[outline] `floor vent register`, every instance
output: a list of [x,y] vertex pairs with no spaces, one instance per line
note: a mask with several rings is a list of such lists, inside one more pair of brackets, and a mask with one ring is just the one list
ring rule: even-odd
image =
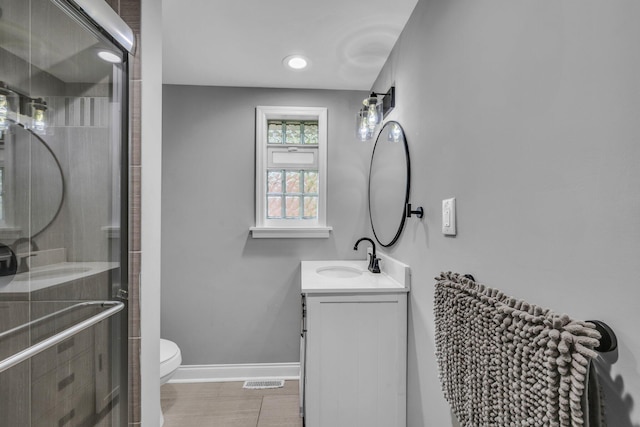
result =
[[243,387],[245,389],[263,389],[282,388],[284,385],[284,380],[265,380],[261,381],[253,380],[245,381]]

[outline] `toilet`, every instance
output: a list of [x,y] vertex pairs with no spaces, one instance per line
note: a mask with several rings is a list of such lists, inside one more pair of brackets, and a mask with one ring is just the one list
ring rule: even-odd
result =
[[[180,348],[173,342],[165,339],[160,339],[160,384],[161,386],[169,381],[180,365],[182,361]],[[165,421],[161,410],[160,415],[160,426],[162,426]]]

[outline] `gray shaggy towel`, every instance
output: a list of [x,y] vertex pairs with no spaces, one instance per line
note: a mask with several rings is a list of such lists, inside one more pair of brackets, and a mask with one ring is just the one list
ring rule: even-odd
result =
[[[599,345],[600,335],[591,323],[573,320],[567,314],[559,315],[549,310],[511,298],[497,290],[486,287],[460,275],[448,272],[436,278],[435,296],[436,356],[439,367],[439,376],[444,394],[459,422],[465,427],[500,427],[567,426],[604,427],[601,411],[597,411],[597,421],[590,416],[585,391],[588,386],[591,362],[597,355],[593,349]],[[600,387],[589,387],[589,393],[598,393],[593,400],[601,402]]]

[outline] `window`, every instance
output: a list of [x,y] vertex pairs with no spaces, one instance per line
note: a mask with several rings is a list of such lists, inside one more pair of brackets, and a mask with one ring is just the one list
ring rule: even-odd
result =
[[254,238],[327,238],[332,228],[326,225],[326,206],[327,108],[298,107],[257,107],[256,112],[256,225],[250,229]]
[[318,215],[318,172],[315,170],[291,170],[283,169],[281,170],[268,170],[267,187],[267,219],[317,219]]

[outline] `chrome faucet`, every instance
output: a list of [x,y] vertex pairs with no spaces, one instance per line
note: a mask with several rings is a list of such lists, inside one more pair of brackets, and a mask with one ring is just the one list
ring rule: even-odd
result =
[[368,268],[372,273],[380,273],[379,260],[376,256],[376,249],[375,244],[372,239],[365,237],[358,239],[354,246],[354,250],[358,250],[358,246],[361,241],[365,240],[371,243],[372,247],[372,253],[370,254],[370,258]]
[[[29,238],[24,237],[16,239],[13,244],[13,250],[17,256],[19,250],[19,246],[25,243],[29,245],[29,252],[34,252],[39,250],[38,246],[35,241]],[[29,271],[29,266],[27,263],[27,259],[31,257],[36,256],[36,254],[30,254],[21,257],[19,263],[16,273],[24,273]]]

